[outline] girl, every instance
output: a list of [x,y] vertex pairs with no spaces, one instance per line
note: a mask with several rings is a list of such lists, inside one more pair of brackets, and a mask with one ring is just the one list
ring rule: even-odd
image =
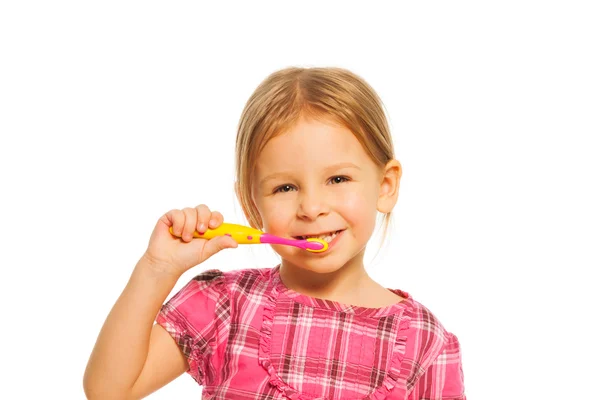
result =
[[224,216],[204,205],[166,212],[159,220],[151,236],[147,250],[134,269],[129,282],[107,318],[89,360],[84,379],[84,389],[89,399],[135,399],[145,397],[187,371],[203,388],[203,399],[465,399],[459,344],[455,335],[447,332],[432,313],[401,289],[387,289],[370,278],[362,261],[379,212],[386,215],[386,229],[398,195],[401,165],[394,157],[391,137],[380,99],[366,82],[349,71],[336,68],[287,68],[271,75],[253,92],[241,116],[236,145],[236,192],[250,226],[286,238],[320,237],[330,243],[327,252],[317,253],[281,245],[273,245],[282,262],[273,268],[245,269],[229,272],[210,270],[198,275],[163,305],[182,273],[224,249],[238,247],[232,238],[192,239],[193,230],[203,231],[222,225]]

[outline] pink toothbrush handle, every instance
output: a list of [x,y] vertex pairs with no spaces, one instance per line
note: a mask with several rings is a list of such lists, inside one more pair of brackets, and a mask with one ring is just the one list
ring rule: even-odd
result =
[[328,249],[328,243],[320,239],[310,238],[306,240],[288,239],[269,234],[261,234],[260,239],[261,243],[277,244],[284,245],[289,245],[301,248],[307,250],[311,252],[322,252]]

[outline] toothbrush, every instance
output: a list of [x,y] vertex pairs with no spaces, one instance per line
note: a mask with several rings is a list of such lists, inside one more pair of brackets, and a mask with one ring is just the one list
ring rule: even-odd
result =
[[[314,238],[309,238],[305,240],[293,239],[289,239],[265,233],[259,230],[249,227],[241,225],[229,223],[224,223],[215,229],[208,229],[202,234],[195,230],[192,237],[197,238],[211,239],[217,236],[222,236],[226,235],[231,237],[239,244],[269,244],[288,245],[298,247],[314,253],[325,252],[328,248],[328,243],[322,239]],[[169,227],[170,233],[175,236],[172,227]]]

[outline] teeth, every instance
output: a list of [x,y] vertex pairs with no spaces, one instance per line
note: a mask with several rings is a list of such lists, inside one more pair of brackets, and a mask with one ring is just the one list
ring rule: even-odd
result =
[[339,232],[340,231],[338,231],[324,235],[316,236],[301,236],[302,239],[305,240],[309,238],[317,238],[325,241],[328,243],[329,243],[336,237]]

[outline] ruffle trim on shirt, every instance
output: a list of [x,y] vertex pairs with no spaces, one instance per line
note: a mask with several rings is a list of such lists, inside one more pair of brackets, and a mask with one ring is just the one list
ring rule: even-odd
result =
[[[261,329],[261,334],[259,346],[259,363],[266,370],[269,375],[269,382],[273,385],[289,399],[294,400],[332,400],[327,397],[316,397],[312,395],[302,393],[282,380],[275,369],[272,364],[270,355],[271,345],[271,336],[277,300],[280,294],[278,290],[278,285],[272,283],[266,294],[268,301],[264,308],[263,321]],[[396,386],[401,374],[401,364],[405,357],[406,345],[408,338],[408,333],[410,326],[411,319],[405,312],[397,316],[400,318],[392,359],[390,362],[390,366],[381,385],[365,397],[353,399],[343,399],[346,400],[382,400],[386,398]]]

